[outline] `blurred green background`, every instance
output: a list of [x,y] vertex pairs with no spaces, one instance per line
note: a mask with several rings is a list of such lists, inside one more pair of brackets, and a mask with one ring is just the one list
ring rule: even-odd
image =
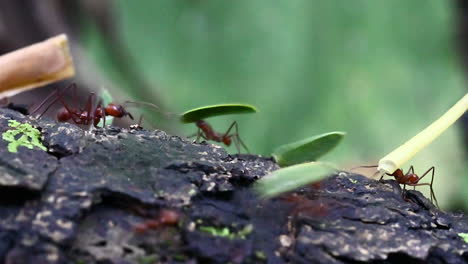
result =
[[[130,66],[139,71],[154,89],[146,92],[155,98],[142,97],[139,90],[115,70],[102,36],[91,22],[82,24],[85,46],[106,73],[126,88],[125,92],[139,100],[164,102],[168,111],[180,113],[189,109],[205,105],[232,102],[241,102],[256,105],[261,111],[256,114],[219,117],[208,120],[218,131],[224,132],[232,121],[238,120],[241,136],[252,152],[268,156],[277,146],[317,134],[336,130],[348,132],[342,144],[324,158],[344,168],[367,164],[376,164],[379,159],[432,122],[466,93],[466,85],[454,41],[455,31],[455,13],[451,1],[400,0],[386,1],[360,0],[350,1],[292,0],[239,0],[235,1],[203,0],[120,1],[116,1],[117,27],[124,42],[134,60]],[[457,204],[468,208],[468,195],[467,164],[459,127],[453,127],[413,159],[404,169],[413,164],[417,173],[422,173],[432,166],[436,166],[435,192],[443,209]],[[194,125],[175,124],[179,135],[191,134],[197,130]]]

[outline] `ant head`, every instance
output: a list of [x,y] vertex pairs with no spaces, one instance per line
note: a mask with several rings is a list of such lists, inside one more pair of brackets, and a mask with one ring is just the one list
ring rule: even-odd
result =
[[223,136],[222,140],[223,142],[226,146],[230,146],[232,142],[232,140],[231,136]]
[[408,177],[408,181],[412,184],[417,184],[419,180],[419,177],[415,174],[409,174]]
[[71,117],[71,115],[68,110],[64,107],[63,107],[59,109],[57,113],[57,120],[61,122],[65,122],[69,120]]

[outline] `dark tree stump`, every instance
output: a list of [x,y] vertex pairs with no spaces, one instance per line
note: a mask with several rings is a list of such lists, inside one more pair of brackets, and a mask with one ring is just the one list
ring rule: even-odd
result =
[[[34,120],[10,109],[0,109],[0,132],[8,131],[8,119],[31,123],[42,131],[44,144],[50,152],[20,147],[18,153],[8,153],[6,141],[0,139],[0,262],[9,264],[20,263],[463,263],[468,261],[468,245],[458,234],[468,232],[468,217],[458,214],[441,212],[417,191],[408,191],[404,200],[400,186],[390,179],[384,183],[346,172],[339,172],[323,181],[273,199],[259,200],[250,188],[255,181],[279,167],[272,159],[253,155],[230,155],[221,147],[209,144],[198,144],[155,130],[110,128],[87,131],[70,124],[58,124],[48,119]],[[156,219],[163,210],[175,211],[181,217],[176,225],[162,224],[143,231],[136,228]]]

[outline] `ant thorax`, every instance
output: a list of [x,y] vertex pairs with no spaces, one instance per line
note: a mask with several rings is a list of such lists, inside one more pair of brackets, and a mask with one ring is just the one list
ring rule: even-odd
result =
[[415,174],[413,173],[403,174],[403,171],[400,169],[398,169],[391,175],[394,176],[397,182],[401,184],[417,184],[419,180],[419,177]]

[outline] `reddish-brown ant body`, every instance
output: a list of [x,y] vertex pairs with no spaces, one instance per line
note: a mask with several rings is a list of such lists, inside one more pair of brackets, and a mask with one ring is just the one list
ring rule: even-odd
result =
[[94,103],[96,99],[96,95],[92,92],[88,97],[87,103],[84,108],[75,108],[71,107],[65,102],[63,97],[65,93],[71,89],[73,89],[74,99],[76,96],[76,84],[73,83],[61,91],[58,89],[53,92],[32,111],[32,114],[36,113],[39,109],[48,103],[47,107],[45,109],[39,116],[40,118],[55,102],[59,102],[64,106],[57,111],[57,120],[61,122],[65,122],[70,120],[74,122],[75,124],[87,126],[91,125],[97,126],[102,118],[105,126],[105,116],[112,116],[118,118],[129,116],[133,121],[133,116],[128,112],[125,109],[122,105],[111,103],[106,106],[102,106],[102,100],[99,101],[95,107]]
[[[379,180],[379,181],[383,181],[382,180],[385,175],[393,176],[398,183],[403,185],[403,195],[406,189],[406,186],[414,186],[414,190],[416,186],[430,186],[430,196],[431,202],[435,201],[437,207],[439,207],[438,202],[435,196],[433,189],[433,183],[434,177],[435,167],[433,166],[426,171],[422,176],[418,176],[418,175],[414,173],[414,169],[411,165],[408,171],[405,175],[402,169],[398,169],[391,174],[387,173],[383,174]],[[421,179],[422,179],[431,172],[432,171],[431,183],[419,183]],[[376,164],[371,166],[359,166],[362,168],[371,168],[378,167]]]
[[180,217],[179,213],[173,210],[165,209],[164,209],[159,212],[157,219],[149,220],[140,224],[136,225],[134,228],[135,232],[140,233],[142,233],[150,229],[156,229],[160,227],[165,226],[176,225],[179,221]]
[[[216,132],[209,123],[203,120],[196,121],[196,125],[198,129],[196,136],[197,136],[196,143],[200,138],[200,137],[206,140],[211,140],[217,142],[223,143],[227,146],[231,145],[232,141],[234,141],[236,148],[240,154],[240,149],[239,144],[248,152],[250,152],[246,146],[240,138],[238,131],[238,126],[236,120],[232,123],[224,134]],[[234,127],[235,133],[229,134]]]

